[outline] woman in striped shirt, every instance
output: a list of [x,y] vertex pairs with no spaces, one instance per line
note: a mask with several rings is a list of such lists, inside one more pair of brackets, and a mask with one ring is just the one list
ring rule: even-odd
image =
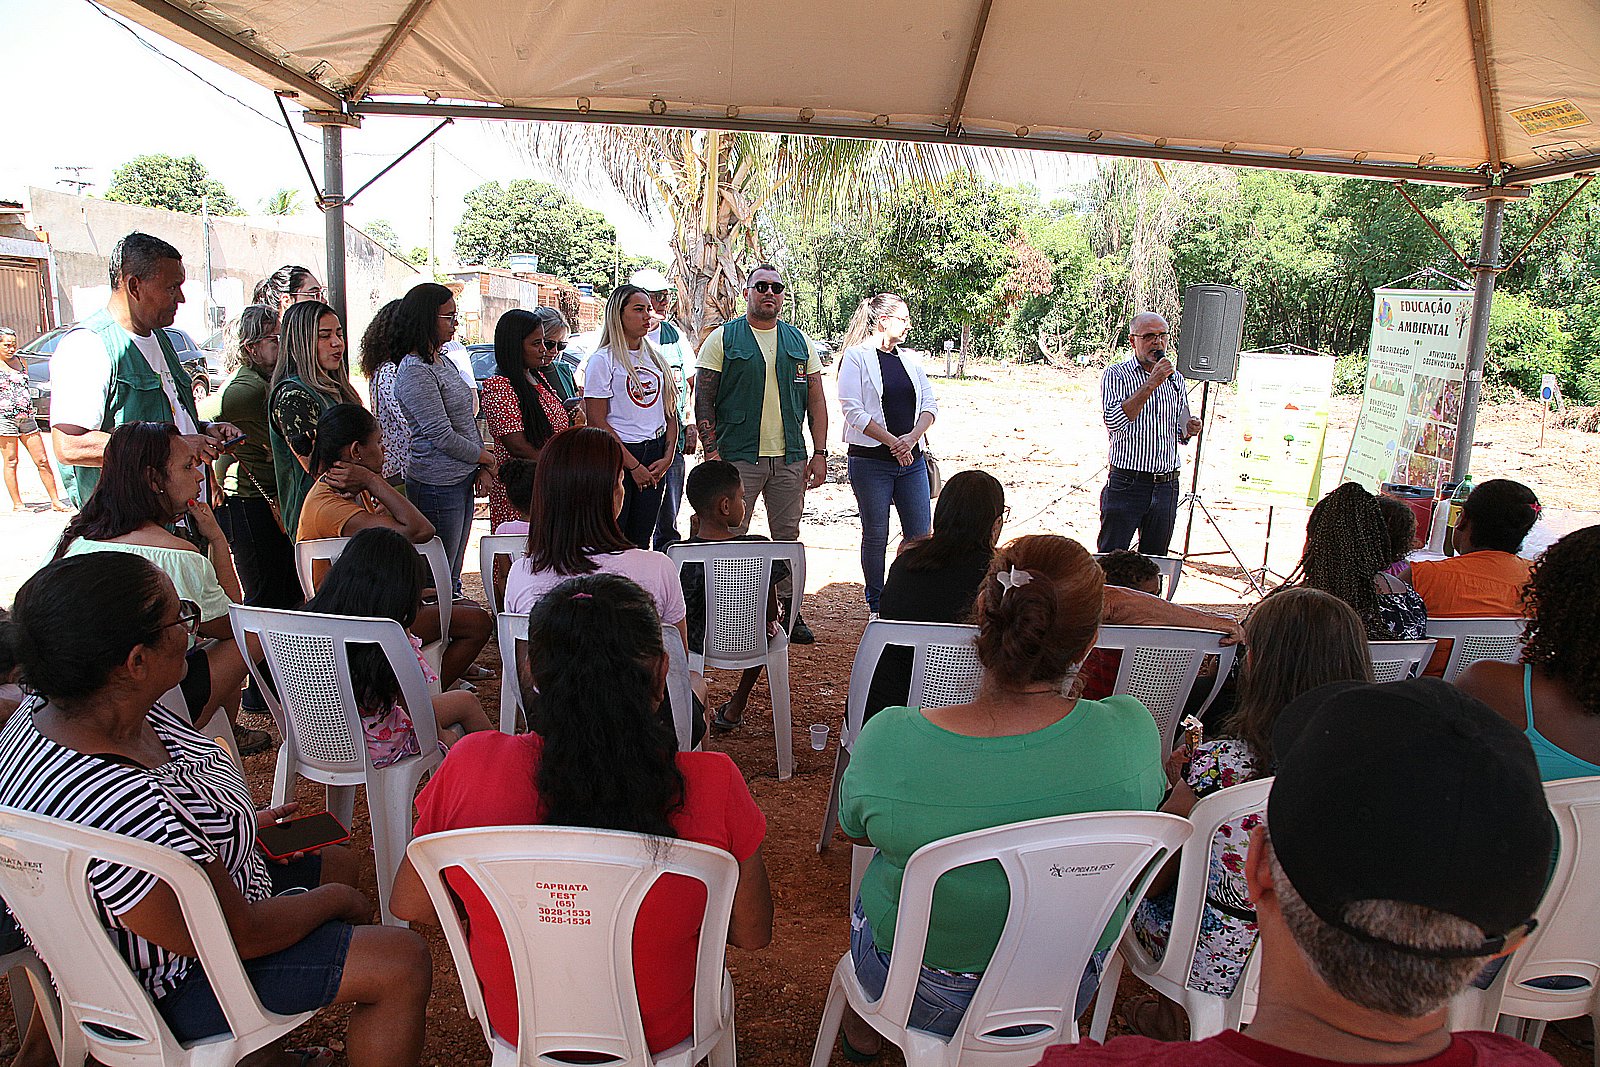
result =
[[[343,850],[285,865],[267,864],[255,844],[256,830],[293,810],[293,804],[257,812],[242,772],[222,749],[158,702],[184,675],[186,646],[200,615],[197,606],[179,599],[170,579],[145,558],[127,553],[95,552],[57,560],[33,576],[16,596],[12,622],[0,628],[0,651],[15,656],[30,696],[0,731],[0,804],[171,847],[207,870],[244,967],[265,1007],[287,1015],[336,1003],[354,1003],[347,1040],[351,1065],[417,1064],[432,969],[424,940],[406,929],[367,926],[372,904],[353,884],[353,865]],[[178,1040],[185,1044],[225,1031],[228,1027],[198,960],[176,895],[152,874],[102,862],[89,865],[89,887],[108,933]]]

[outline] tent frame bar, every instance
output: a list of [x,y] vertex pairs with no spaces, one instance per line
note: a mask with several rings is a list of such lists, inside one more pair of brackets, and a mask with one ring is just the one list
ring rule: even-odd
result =
[[356,83],[347,96],[351,99],[359,100],[365,97],[373,82],[415,27],[431,4],[433,0],[413,0],[410,5],[358,77]]
[[1470,272],[1474,269],[1472,263],[1460,252],[1453,245],[1434,222],[1420,207],[1404,188],[1405,182],[1401,181],[1394,183],[1395,188],[1411,208],[1416,216],[1421,219],[1436,237],[1464,268]]
[[1487,154],[1490,172],[1497,175],[1504,171],[1502,133],[1494,118],[1498,113],[1496,93],[1488,58],[1487,23],[1482,6],[1484,0],[1465,0],[1473,49],[1474,70],[1477,78]]
[[952,135],[940,127],[844,126],[794,120],[712,116],[703,114],[662,114],[458,103],[412,103],[393,101],[363,101],[349,106],[352,114],[577,123],[733,131],[899,141],[1114,156],[1374,178],[1443,185],[1482,187],[1492,184],[1482,172],[1421,167],[1411,164],[1375,164],[1343,160],[1317,159],[1146,144],[1126,144],[1098,140],[1009,135],[964,129]]
[[949,119],[945,127],[946,133],[950,135],[960,134],[962,127],[962,119],[966,101],[991,12],[993,0],[982,0],[976,23],[956,95],[951,105]]

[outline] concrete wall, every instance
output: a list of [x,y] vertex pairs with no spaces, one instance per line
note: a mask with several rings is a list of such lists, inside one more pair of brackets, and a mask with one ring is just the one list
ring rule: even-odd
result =
[[453,283],[462,286],[457,302],[461,320],[459,336],[466,343],[493,341],[496,323],[504,313],[514,308],[532,309],[537,306],[560,307],[563,294],[577,305],[578,333],[599,329],[605,302],[597,298],[582,296],[575,286],[552,275],[513,272],[499,268],[466,267],[448,274]]
[[[169,241],[183,253],[188,279],[175,325],[186,330],[202,343],[213,330],[205,321],[203,290],[205,255],[202,218],[194,215],[120,203],[39,188],[28,188],[29,222],[48,233],[56,267],[53,278],[62,322],[76,321],[104,306],[109,292],[108,271],[110,248],[127,233],[138,229]],[[247,304],[257,282],[284,264],[304,264],[325,280],[325,257],[321,215],[315,213],[286,217],[213,217],[211,226],[212,292],[214,302],[226,307],[229,321]],[[346,328],[353,349],[376,309],[426,278],[417,267],[387,251],[360,231],[346,225],[348,322]]]

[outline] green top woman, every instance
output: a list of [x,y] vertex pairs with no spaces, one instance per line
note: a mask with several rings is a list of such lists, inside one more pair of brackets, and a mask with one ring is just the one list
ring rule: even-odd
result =
[[269,424],[280,513],[286,530],[292,538],[297,528],[301,507],[314,482],[309,467],[317,423],[322,413],[337,403],[361,404],[360,398],[351,384],[345,358],[346,345],[343,326],[336,312],[323,302],[311,300],[292,304],[284,313],[281,326],[281,355],[272,378],[269,403]]

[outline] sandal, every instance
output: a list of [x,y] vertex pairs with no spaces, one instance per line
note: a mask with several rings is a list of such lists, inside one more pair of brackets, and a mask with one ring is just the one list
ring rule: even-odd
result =
[[275,744],[273,737],[267,731],[235,725],[233,729],[234,738],[241,757],[254,755],[272,749]]
[[304,1048],[283,1050],[286,1055],[296,1058],[297,1067],[331,1067],[336,1060],[332,1049],[322,1046],[311,1046]]
[[710,727],[717,732],[729,732],[743,725],[743,717],[736,720],[726,718],[726,713],[731,706],[731,700],[724,702],[715,709],[710,720]]

